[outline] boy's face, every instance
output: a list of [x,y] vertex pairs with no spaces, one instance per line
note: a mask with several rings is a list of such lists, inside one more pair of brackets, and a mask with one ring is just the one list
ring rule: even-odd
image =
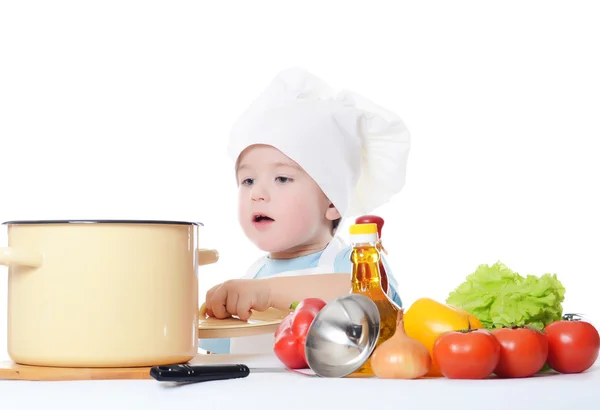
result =
[[302,248],[328,242],[331,237],[332,220],[339,218],[339,214],[312,178],[292,160],[275,148],[265,145],[255,145],[246,149],[239,158],[237,170],[237,181],[239,189],[238,204],[238,216],[244,233],[260,249],[272,254],[302,252]]

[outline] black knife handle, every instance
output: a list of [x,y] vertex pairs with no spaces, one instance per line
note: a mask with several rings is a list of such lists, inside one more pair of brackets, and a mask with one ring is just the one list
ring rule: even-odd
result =
[[179,365],[156,366],[152,367],[149,375],[158,381],[181,382],[200,382],[231,379],[247,377],[250,372],[249,368],[245,365],[241,364],[215,365],[197,365],[177,364]]

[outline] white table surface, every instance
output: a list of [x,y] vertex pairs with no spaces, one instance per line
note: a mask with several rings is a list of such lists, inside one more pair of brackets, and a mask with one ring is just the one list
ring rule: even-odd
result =
[[[244,361],[248,366],[271,368],[273,373],[253,373],[246,378],[176,386],[151,380],[81,381],[60,382],[56,381],[22,381],[0,380],[0,409],[41,409],[57,403],[59,410],[72,409],[207,409],[275,409],[279,410],[348,409],[405,409],[516,410],[522,409],[563,410],[571,407],[579,409],[600,409],[600,361],[585,373],[574,375],[562,375],[554,374],[524,379],[492,379],[473,381],[438,379],[408,380],[358,379],[329,379],[286,372],[273,355],[244,357]],[[240,357],[230,357],[224,361],[231,363],[240,362]]]

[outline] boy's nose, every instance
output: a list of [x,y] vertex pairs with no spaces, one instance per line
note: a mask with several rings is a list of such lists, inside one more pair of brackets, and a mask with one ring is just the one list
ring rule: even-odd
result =
[[251,194],[251,199],[254,201],[267,201],[269,200],[269,196],[267,190],[262,187],[258,185],[254,185]]

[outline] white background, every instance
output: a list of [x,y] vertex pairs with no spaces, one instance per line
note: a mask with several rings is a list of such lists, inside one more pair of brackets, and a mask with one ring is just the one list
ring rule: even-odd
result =
[[[0,222],[14,219],[97,218],[174,219],[202,221],[201,246],[217,248],[222,258],[218,264],[201,269],[200,292],[221,281],[240,276],[259,253],[245,238],[236,220],[236,192],[232,164],[224,153],[227,134],[234,120],[280,69],[301,64],[337,88],[350,88],[401,115],[413,137],[406,187],[393,201],[374,212],[385,218],[383,239],[406,306],[423,295],[441,300],[480,264],[501,261],[522,274],[557,273],[566,288],[565,310],[600,319],[596,286],[599,269],[600,229],[599,164],[600,110],[600,16],[594,2],[516,1],[465,1],[263,2],[248,2],[70,2],[1,2],[0,14]],[[0,359],[6,357],[6,268],[0,266]],[[0,229],[0,246],[6,244],[6,228]]]

